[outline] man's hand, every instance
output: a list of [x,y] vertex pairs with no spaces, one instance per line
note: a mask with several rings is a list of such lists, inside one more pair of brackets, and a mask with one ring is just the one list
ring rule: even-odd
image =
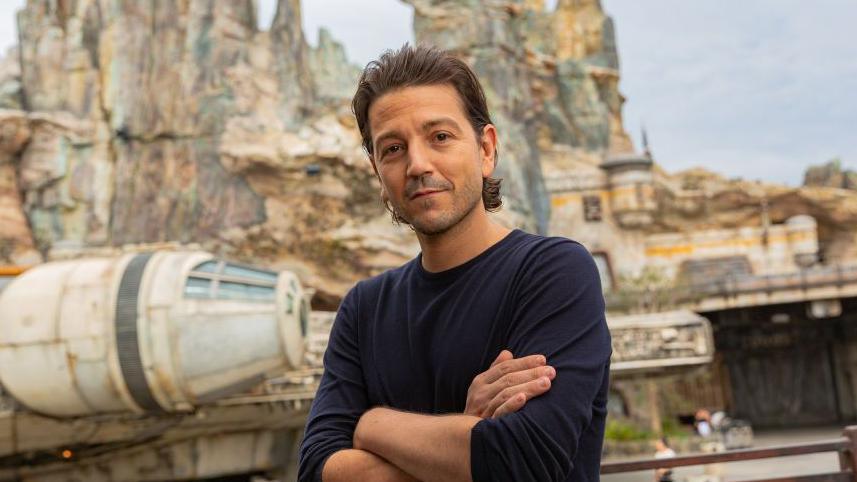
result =
[[468,390],[466,406],[464,414],[485,418],[497,418],[520,410],[528,400],[543,394],[549,390],[556,373],[554,368],[546,365],[546,358],[540,354],[515,359],[510,351],[502,350],[489,369],[475,377]]

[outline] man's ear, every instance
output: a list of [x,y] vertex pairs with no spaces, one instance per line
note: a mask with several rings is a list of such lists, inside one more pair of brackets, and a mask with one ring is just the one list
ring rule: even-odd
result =
[[492,124],[486,124],[483,128],[481,135],[480,150],[482,177],[485,178],[491,177],[496,166],[497,136],[496,127]]

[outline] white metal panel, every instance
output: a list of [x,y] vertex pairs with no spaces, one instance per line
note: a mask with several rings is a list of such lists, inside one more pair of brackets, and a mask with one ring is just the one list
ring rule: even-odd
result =
[[150,338],[154,341],[151,346],[151,354],[155,363],[152,369],[154,376],[154,384],[150,386],[153,394],[159,402],[165,406],[174,407],[178,404],[191,402],[184,393],[188,390],[184,384],[179,370],[177,370],[178,360],[177,337],[173,334],[172,321],[170,315],[171,309],[165,306],[147,309],[148,329]]
[[73,262],[59,262],[35,267],[25,272],[15,279],[0,295],[0,332],[0,348],[5,345],[14,345],[55,340],[57,336],[57,318],[64,284],[68,275],[77,264]]
[[202,252],[179,252],[177,253],[160,253],[152,259],[145,275],[147,279],[145,296],[141,297],[141,304],[147,323],[140,328],[147,331],[146,336],[151,341],[147,348],[153,364],[147,375],[153,395],[164,407],[177,407],[191,403],[187,395],[189,391],[184,382],[179,365],[178,336],[174,321],[177,313],[184,313],[184,286],[188,272],[198,265],[213,258],[210,254]]
[[169,269],[160,269],[166,260],[187,259],[187,253],[167,253],[162,252],[154,254],[147,264],[146,269],[140,282],[140,291],[137,303],[137,338],[139,342],[140,360],[143,365],[143,372],[152,395],[157,403],[165,410],[169,410],[174,406],[167,393],[168,387],[173,384],[169,371],[169,359],[164,360],[158,359],[155,355],[160,347],[162,351],[166,343],[168,351],[172,349],[169,336],[157,336],[164,327],[164,323],[155,323],[153,334],[151,317],[152,297],[156,290],[163,298],[164,306],[168,306],[175,302],[175,291],[177,280],[182,274],[178,266]]
[[3,367],[2,380],[4,387],[20,402],[36,411],[58,416],[71,416],[92,413],[91,409],[78,394],[74,373],[70,366],[64,342],[54,342],[13,347],[6,347],[0,351],[0,367]]
[[113,305],[111,288],[114,276],[115,258],[86,260],[78,262],[68,274],[64,284],[59,311],[60,320],[59,327],[59,338],[64,339],[71,339],[80,337],[103,336],[107,332],[106,325],[112,323],[113,315],[111,309]]
[[79,394],[96,413],[131,410],[133,407],[126,404],[120,396],[117,387],[123,381],[112,379],[107,360],[108,344],[103,337],[92,337],[71,339],[66,342],[69,361],[74,360],[71,365],[77,384]]
[[277,317],[280,328],[281,343],[285,351],[285,356],[290,368],[297,368],[302,363],[305,344],[301,326],[301,311],[304,294],[296,275],[288,271],[280,273],[277,284],[276,292],[277,300]]
[[[245,365],[230,367],[227,373],[211,373],[207,375],[202,375],[188,379],[187,383],[192,393],[198,398],[210,398],[212,394],[217,392],[224,396],[234,394],[234,390],[230,391],[229,389],[246,389],[250,387],[242,385],[246,382],[258,381],[263,375],[279,365],[281,358],[272,358],[255,360]],[[231,380],[232,384],[227,384],[226,380]]]
[[211,374],[220,373],[225,387],[236,382],[230,371],[235,368],[263,360],[270,360],[266,369],[274,368],[283,364],[278,341],[279,331],[276,318],[272,312],[266,316],[259,314],[243,316],[233,315],[219,317],[188,317],[183,320],[174,320],[177,326],[178,348],[181,364],[182,374],[188,378]]

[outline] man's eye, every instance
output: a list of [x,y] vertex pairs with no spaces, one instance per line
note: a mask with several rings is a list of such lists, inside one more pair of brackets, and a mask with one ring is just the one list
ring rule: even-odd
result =
[[391,145],[383,150],[383,154],[393,154],[397,152],[401,149],[401,145]]
[[442,142],[448,140],[450,134],[442,132],[435,135],[436,139],[437,140]]

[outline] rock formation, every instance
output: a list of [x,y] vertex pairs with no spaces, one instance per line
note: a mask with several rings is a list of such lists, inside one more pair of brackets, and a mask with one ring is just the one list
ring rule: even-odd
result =
[[347,109],[348,85],[354,86],[359,69],[346,63],[343,48],[323,31],[317,49],[310,48],[303,37],[299,0],[280,0],[270,31],[257,30],[254,1],[218,2],[201,1],[133,3],[89,1],[73,2],[31,1],[18,15],[21,45],[0,63],[0,106],[7,109],[0,117],[0,217],[2,221],[0,263],[30,264],[44,259],[130,244],[169,242],[194,243],[228,256],[276,267],[292,266],[333,303],[354,280],[407,260],[417,250],[406,229],[393,227],[377,198],[377,184],[361,150],[359,137]]
[[[377,181],[363,152],[349,104],[360,70],[346,60],[344,50],[327,31],[321,31],[316,49],[308,45],[301,27],[300,0],[280,0],[270,30],[258,30],[253,0],[152,2],[30,0],[18,16],[20,45],[0,60],[0,132],[0,263],[30,264],[54,258],[147,243],[193,243],[224,257],[299,271],[305,283],[317,289],[316,309],[331,309],[354,281],[399,264],[415,255],[419,247],[407,228],[393,226],[379,201]],[[619,67],[613,24],[597,0],[561,0],[552,12],[539,0],[404,0],[414,7],[415,38],[453,51],[472,65],[483,82],[501,139],[498,177],[502,177],[505,207],[499,216],[505,223],[547,233],[558,233],[548,183],[571,171],[601,179],[604,160],[634,151],[622,124]],[[693,171],[670,177],[655,167],[653,190],[658,206],[646,230],[654,232],[757,223],[760,199],[766,199],[774,219],[802,210],[818,218],[821,238],[834,256],[851,256],[855,215],[853,193],[839,189],[766,187]]]
[[542,152],[557,145],[578,148],[601,155],[610,151],[624,152],[633,149],[622,125],[621,114],[622,98],[618,91],[619,68],[611,19],[605,15],[598,0],[574,1],[561,0],[553,12],[547,12],[542,1],[483,2],[474,0],[404,0],[415,8],[414,27],[417,42],[433,44],[457,53],[472,65],[482,81],[501,140],[501,156],[498,167],[500,177],[504,177],[504,188],[512,196],[511,211],[526,218],[534,218],[540,231],[549,231],[550,209],[542,171]]
[[756,227],[764,224],[763,216],[772,224],[779,224],[794,216],[803,214],[812,216],[817,224],[819,247],[822,261],[831,263],[854,262],[857,257],[857,193],[846,189],[822,186],[795,187],[735,179],[728,179],[700,168],[669,175],[659,170],[655,177],[657,185],[656,192],[659,207],[652,230],[658,232],[690,232],[703,229],[720,228]]

